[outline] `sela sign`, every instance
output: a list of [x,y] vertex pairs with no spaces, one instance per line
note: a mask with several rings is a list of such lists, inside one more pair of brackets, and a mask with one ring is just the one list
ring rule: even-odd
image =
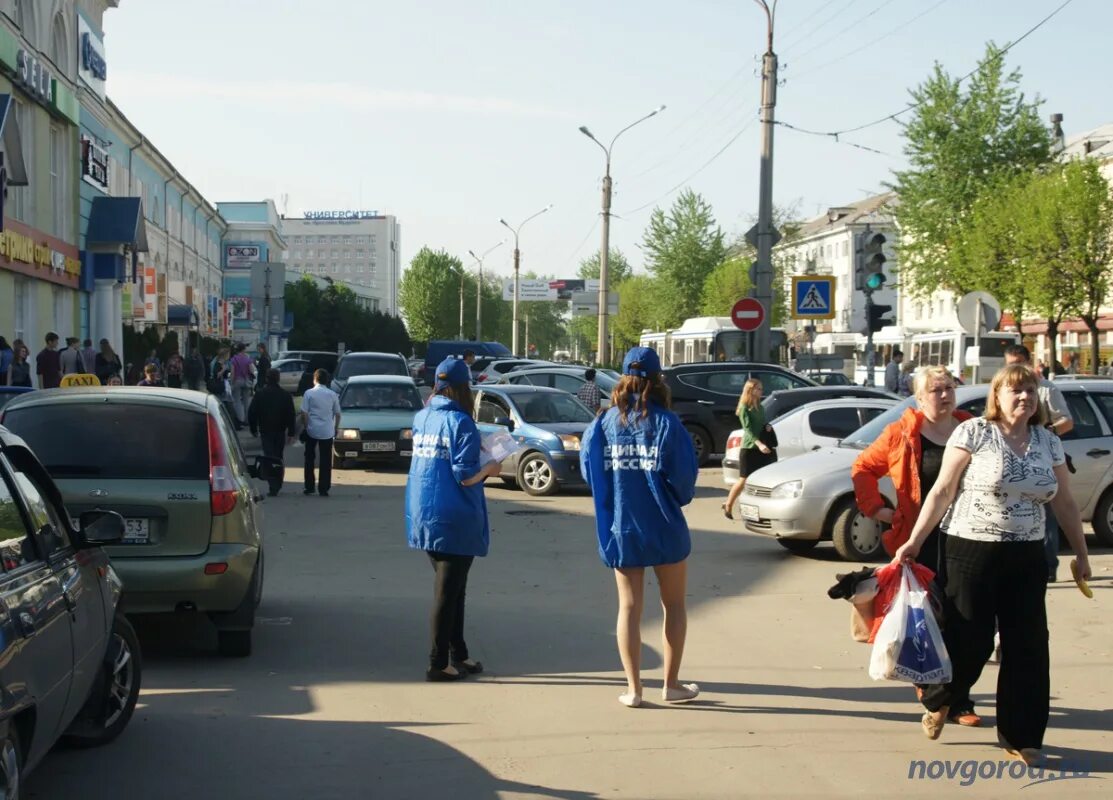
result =
[[81,135],[82,157],[82,179],[102,190],[107,191],[109,183],[109,157],[107,152],[92,141],[89,137]]
[[375,218],[379,216],[377,211],[361,210],[336,210],[332,211],[306,211],[304,218],[308,220],[326,220],[335,219],[339,220],[370,219]]
[[247,266],[254,263],[258,263],[261,259],[261,250],[259,246],[255,245],[229,245],[225,247],[226,266]]
[[107,76],[107,65],[104,52],[104,44],[100,37],[79,13],[78,18],[78,28],[79,56],[78,72],[80,79],[97,93],[101,98],[105,98],[105,83]]
[[44,103],[49,104],[53,103],[53,76],[42,61],[36,55],[25,49],[20,49],[17,54],[16,80],[32,94]]

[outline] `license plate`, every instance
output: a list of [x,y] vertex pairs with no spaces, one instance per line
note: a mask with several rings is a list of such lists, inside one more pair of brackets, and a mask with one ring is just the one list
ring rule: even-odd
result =
[[362,443],[362,448],[364,452],[370,452],[393,451],[396,447],[396,443],[387,441],[367,441]]
[[746,504],[740,504],[740,512],[744,520],[753,521],[758,521],[760,518],[759,510],[757,506]]
[[124,520],[125,524],[125,531],[122,540],[123,543],[149,543],[149,527],[150,523],[149,519],[128,518]]

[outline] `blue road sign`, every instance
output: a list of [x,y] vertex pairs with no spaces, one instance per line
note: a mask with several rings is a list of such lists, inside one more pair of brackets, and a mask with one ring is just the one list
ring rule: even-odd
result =
[[831,319],[835,316],[833,304],[835,280],[834,276],[793,276],[792,281],[792,319]]

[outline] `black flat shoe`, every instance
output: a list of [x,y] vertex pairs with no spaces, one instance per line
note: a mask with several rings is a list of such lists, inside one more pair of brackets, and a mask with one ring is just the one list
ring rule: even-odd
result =
[[483,672],[483,666],[481,662],[475,661],[470,662],[462,661],[453,661],[452,666],[456,668],[460,673],[473,674],[479,674]]
[[459,671],[454,674],[441,669],[428,668],[426,674],[426,680],[429,682],[450,682],[460,680],[466,677],[468,673],[464,671]]

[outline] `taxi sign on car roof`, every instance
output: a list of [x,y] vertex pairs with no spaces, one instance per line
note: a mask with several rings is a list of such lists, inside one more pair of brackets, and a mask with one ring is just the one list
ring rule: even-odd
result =
[[89,387],[102,385],[99,379],[95,374],[83,373],[76,373],[63,376],[59,385],[64,388],[75,387]]

